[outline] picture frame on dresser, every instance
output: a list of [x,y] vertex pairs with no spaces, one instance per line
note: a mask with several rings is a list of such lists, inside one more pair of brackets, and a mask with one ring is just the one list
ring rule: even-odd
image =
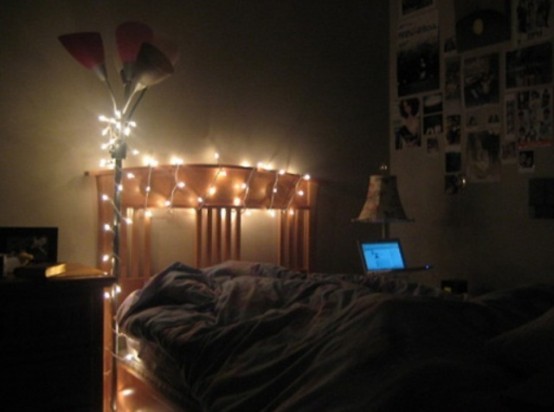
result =
[[36,263],[52,263],[57,262],[58,256],[58,227],[0,227],[0,254],[2,262],[2,271],[0,275],[10,273],[18,266],[22,263],[20,257],[24,256]]

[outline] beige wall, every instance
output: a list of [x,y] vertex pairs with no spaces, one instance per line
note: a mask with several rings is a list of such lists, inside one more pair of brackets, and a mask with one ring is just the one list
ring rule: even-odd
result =
[[[554,255],[552,247],[554,243],[554,220],[538,220],[529,218],[528,201],[528,181],[534,177],[552,177],[554,173],[554,148],[535,149],[536,169],[531,173],[521,173],[516,164],[502,165],[500,182],[490,183],[470,183],[464,191],[456,195],[446,195],[444,191],[445,166],[443,145],[438,154],[431,155],[426,152],[424,139],[422,148],[395,150],[392,139],[390,143],[392,171],[398,175],[400,193],[408,214],[415,219],[415,223],[393,226],[392,233],[403,239],[409,259],[420,263],[431,262],[435,264],[434,274],[426,275],[429,281],[437,282],[442,278],[460,278],[469,280],[470,289],[477,290],[541,281],[552,281],[554,274]],[[390,14],[391,22],[390,30],[391,44],[390,52],[391,74],[390,91],[391,113],[397,108],[393,105],[397,100],[395,79],[397,30],[400,14],[397,2],[391,2]],[[438,9],[441,47],[445,38],[453,33],[454,2],[435,1]],[[460,53],[461,58],[495,52],[500,52],[501,75],[504,69],[503,55],[514,46],[509,42],[504,42]],[[463,142],[462,153],[463,166],[467,166],[466,146]],[[503,102],[505,88],[500,87],[500,102]],[[441,51],[441,66],[443,71],[444,56]],[[552,43],[552,37],[545,38]],[[500,84],[504,84],[503,74]]]
[[388,12],[385,0],[369,8],[364,0],[324,5],[294,1],[272,2],[248,1],[205,2],[173,0],[157,2],[143,1],[97,1],[47,0],[38,2],[9,0],[3,3],[0,24],[2,51],[0,55],[1,181],[0,226],[57,226],[60,230],[59,259],[94,264],[96,253],[96,196],[94,182],[84,171],[97,169],[101,156],[99,114],[110,114],[110,100],[100,80],[77,63],[59,44],[57,35],[79,31],[100,31],[104,39],[110,78],[117,85],[117,56],[114,49],[114,28],[121,22],[138,19],[175,40],[182,54],[174,75],[148,92],[136,113],[137,128],[131,144],[167,163],[174,153],[193,163],[213,162],[213,151],[218,150],[224,163],[270,161],[277,167],[309,174],[324,181],[318,213],[318,236],[316,240],[316,267],[324,271],[359,271],[355,240],[358,235],[378,234],[378,227],[352,228],[350,222],[363,203],[368,177],[387,156],[387,72],[386,61],[388,40],[381,31]]

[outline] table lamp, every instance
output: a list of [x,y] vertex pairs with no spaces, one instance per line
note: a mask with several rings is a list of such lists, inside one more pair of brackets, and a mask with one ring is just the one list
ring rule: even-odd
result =
[[369,186],[365,202],[358,217],[352,220],[355,222],[381,224],[382,228],[382,238],[385,239],[389,237],[389,224],[397,222],[409,222],[414,220],[407,218],[399,196],[397,186],[397,180],[396,176],[388,175],[371,175],[369,179]]

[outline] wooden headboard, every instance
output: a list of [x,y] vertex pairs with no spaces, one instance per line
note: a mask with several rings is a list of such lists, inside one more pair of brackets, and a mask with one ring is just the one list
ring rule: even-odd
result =
[[[295,269],[309,271],[312,252],[313,216],[317,187],[316,183],[306,176],[251,167],[218,164],[214,165],[168,165],[125,168],[121,196],[122,219],[120,253],[120,283],[124,293],[139,287],[163,265],[173,262],[155,262],[154,256],[157,249],[163,248],[152,222],[156,216],[171,215],[171,219],[177,219],[180,212],[186,211],[190,223],[182,225],[182,238],[186,238],[188,246],[183,246],[183,255],[178,258],[185,263],[198,267],[206,267],[227,260],[242,260],[246,243],[256,247],[248,252],[248,260],[258,260],[256,249],[273,248],[274,263]],[[93,173],[96,179],[98,196],[98,265],[106,271],[110,271],[110,261],[104,258],[111,255],[113,234],[108,229],[114,218],[114,207],[111,198],[114,192],[114,174],[112,169]],[[251,238],[258,236],[250,230],[246,235],[244,227],[250,213],[262,211],[270,217],[270,230],[265,222],[263,231],[276,234],[272,240]]]

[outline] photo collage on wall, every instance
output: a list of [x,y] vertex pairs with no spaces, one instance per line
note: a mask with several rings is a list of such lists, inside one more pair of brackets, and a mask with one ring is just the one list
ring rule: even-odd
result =
[[[489,3],[486,14],[477,0],[452,0],[450,15],[441,16],[435,1],[399,0],[396,59],[396,99],[393,103],[391,127],[395,150],[423,150],[430,156],[444,158],[445,193],[456,193],[461,178],[467,178],[468,182],[500,182],[504,167],[517,167],[520,173],[535,171],[535,151],[553,144],[554,127],[552,123],[553,115],[552,43],[554,34],[554,13],[550,10],[553,0],[500,0]],[[493,26],[496,31],[485,30]]]
[[440,68],[438,44],[438,20],[436,10],[421,15],[418,9],[426,9],[433,6],[433,2],[425,1],[403,1],[401,11],[410,11],[407,15],[416,15],[407,19],[401,20],[398,32],[397,75],[397,89],[398,99],[394,122],[395,145],[396,149],[422,146],[422,133],[434,135],[436,130],[442,130],[442,118],[440,114],[442,110],[442,97],[440,93],[422,98],[420,94],[433,90],[438,91],[440,86]]

